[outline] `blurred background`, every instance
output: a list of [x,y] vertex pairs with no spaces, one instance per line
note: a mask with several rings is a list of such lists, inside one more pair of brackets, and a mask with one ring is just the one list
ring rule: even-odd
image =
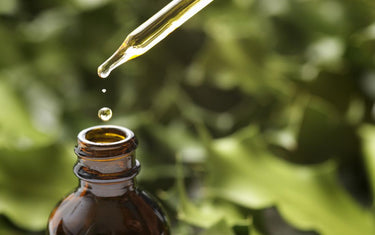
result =
[[76,157],[73,152],[77,133],[84,128],[104,123],[97,118],[97,110],[104,106],[112,107],[114,115],[109,124],[123,125],[133,130],[139,138],[138,157],[142,164],[142,171],[137,178],[140,185],[159,198],[170,216],[173,234],[234,235],[375,235],[375,124],[375,3],[371,0],[216,0],[146,54],[120,67],[107,79],[99,79],[95,71],[121,44],[126,35],[169,2],[164,0],[0,0],[0,235],[44,234],[49,213],[60,200],[78,185],[72,170]]

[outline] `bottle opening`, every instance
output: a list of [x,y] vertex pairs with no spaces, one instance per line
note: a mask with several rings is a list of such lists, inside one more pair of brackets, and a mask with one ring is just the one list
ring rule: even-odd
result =
[[120,126],[110,125],[103,125],[101,126],[96,126],[86,129],[82,131],[78,134],[78,140],[83,143],[93,146],[112,146],[124,144],[130,141],[134,138],[134,133],[130,130],[126,128]]
[[91,142],[100,143],[113,143],[126,139],[126,133],[125,133],[120,130],[112,128],[97,128],[99,129],[94,129],[87,132],[85,136],[86,139]]
[[79,159],[74,171],[79,178],[92,181],[99,180],[119,180],[123,182],[124,178],[133,177],[138,173],[140,165],[135,158],[135,152],[138,143],[134,134],[131,130],[124,127],[113,125],[98,125],[82,130],[78,135],[78,143],[75,148],[75,152]]

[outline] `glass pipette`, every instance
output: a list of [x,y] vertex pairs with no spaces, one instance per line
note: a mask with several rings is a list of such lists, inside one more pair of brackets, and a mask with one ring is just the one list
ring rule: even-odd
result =
[[113,55],[98,67],[98,75],[102,78],[107,78],[111,71],[120,65],[143,54],[149,50],[173,31],[180,26],[214,0],[172,0],[170,3],[133,31],[127,36],[122,44]]

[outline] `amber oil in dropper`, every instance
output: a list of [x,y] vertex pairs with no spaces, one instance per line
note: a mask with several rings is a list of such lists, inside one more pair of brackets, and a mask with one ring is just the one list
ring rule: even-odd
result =
[[137,28],[127,36],[122,44],[112,56],[101,65],[98,68],[98,76],[102,78],[107,78],[111,71],[120,65],[145,53],[181,25],[214,0],[173,0],[167,5],[153,16]]

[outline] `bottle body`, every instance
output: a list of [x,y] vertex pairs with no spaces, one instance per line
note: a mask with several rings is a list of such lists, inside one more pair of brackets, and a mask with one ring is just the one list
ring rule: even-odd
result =
[[162,210],[155,200],[144,191],[136,189],[125,192],[123,195],[112,197],[99,197],[85,188],[81,187],[64,199],[52,213],[49,223],[49,234],[78,234],[92,235],[105,234],[118,235],[122,234],[143,235],[154,235],[169,234],[168,226]]
[[[120,127],[112,126],[109,129],[102,125],[99,129],[106,135],[102,138],[97,135],[87,142],[80,140],[76,150],[78,161],[74,169],[75,173],[80,180],[80,185],[76,190],[60,202],[58,206],[52,211],[48,224],[48,234],[53,235],[61,235],[65,234],[74,235],[100,235],[98,234],[124,235],[128,234],[135,235],[166,235],[170,234],[168,222],[161,207],[155,199],[144,191],[137,188],[135,177],[138,173],[140,168],[140,164],[135,158],[135,150],[137,143],[134,136],[128,136],[133,133],[117,131],[114,139],[109,138],[108,132],[119,129],[124,130]],[[124,134],[124,138],[119,138],[118,134]],[[98,127],[89,128],[98,131]]]

